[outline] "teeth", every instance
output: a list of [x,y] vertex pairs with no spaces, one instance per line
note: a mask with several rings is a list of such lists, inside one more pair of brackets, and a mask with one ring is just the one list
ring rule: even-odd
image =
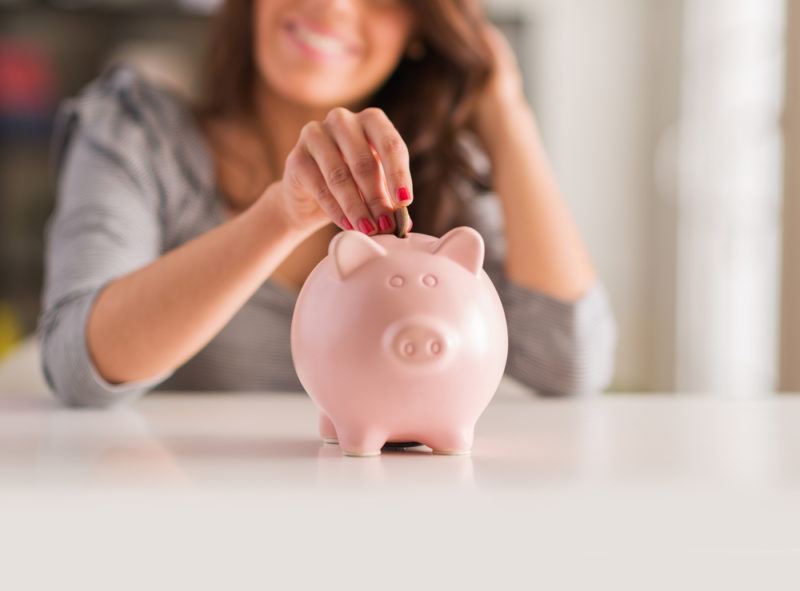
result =
[[295,29],[296,36],[303,42],[312,48],[323,53],[336,54],[344,54],[347,50],[347,46],[338,39],[325,35],[320,34],[301,26]]

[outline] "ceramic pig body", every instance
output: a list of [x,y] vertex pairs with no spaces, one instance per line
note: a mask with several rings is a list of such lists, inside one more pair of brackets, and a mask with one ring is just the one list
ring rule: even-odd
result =
[[341,232],[331,242],[328,256],[312,271],[298,296],[291,329],[292,356],[299,379],[320,410],[320,430],[323,437],[338,440],[345,455],[376,455],[386,442],[421,441],[438,453],[467,453],[471,449],[475,423],[494,395],[504,370],[508,348],[507,326],[499,296],[483,269],[484,243],[475,229],[455,228],[439,239],[415,232],[402,239],[391,235],[366,236],[354,231]]

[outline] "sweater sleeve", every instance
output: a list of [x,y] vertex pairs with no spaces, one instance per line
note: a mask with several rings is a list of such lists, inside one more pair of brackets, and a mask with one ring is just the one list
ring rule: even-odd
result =
[[491,273],[500,295],[508,323],[509,349],[506,373],[542,393],[548,395],[582,394],[601,391],[608,386],[613,375],[617,329],[604,285],[598,282],[576,301],[562,301],[514,283],[495,267]]
[[95,299],[109,282],[149,263],[160,255],[162,242],[159,216],[163,200],[151,162],[153,146],[142,115],[137,108],[135,79],[132,70],[123,69],[110,72],[93,83],[78,97],[62,103],[57,114],[52,153],[56,179],[56,204],[45,230],[45,276],[42,313],[39,320],[38,334],[43,372],[55,396],[65,404],[75,406],[106,406],[136,398],[165,379],[169,374],[138,382],[111,385],[99,375],[89,352],[86,339],[87,322]]
[[598,392],[608,387],[613,375],[617,333],[616,322],[605,287],[599,280],[576,301],[563,301],[511,281],[504,272],[505,246],[502,212],[497,196],[491,193],[475,195],[465,204],[465,221],[481,233],[486,244],[485,270],[492,280],[502,301],[508,325],[509,349],[506,373],[544,395],[562,395]]

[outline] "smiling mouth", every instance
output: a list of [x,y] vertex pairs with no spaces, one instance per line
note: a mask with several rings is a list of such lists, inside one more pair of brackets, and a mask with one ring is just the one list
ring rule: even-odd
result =
[[349,45],[336,37],[317,32],[299,23],[291,23],[286,27],[296,42],[308,52],[319,57],[338,58],[351,56],[353,52]]

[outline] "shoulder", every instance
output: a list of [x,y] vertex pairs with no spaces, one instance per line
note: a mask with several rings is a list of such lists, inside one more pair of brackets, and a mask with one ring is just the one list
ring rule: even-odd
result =
[[130,66],[120,65],[109,69],[82,89],[81,93],[60,103],[54,122],[52,153],[54,166],[58,172],[67,146],[78,136],[84,137],[94,144],[118,152],[127,157],[133,157],[138,152],[152,153],[162,151],[184,136],[187,130],[194,131],[195,125],[189,101],[170,89],[151,82]]

